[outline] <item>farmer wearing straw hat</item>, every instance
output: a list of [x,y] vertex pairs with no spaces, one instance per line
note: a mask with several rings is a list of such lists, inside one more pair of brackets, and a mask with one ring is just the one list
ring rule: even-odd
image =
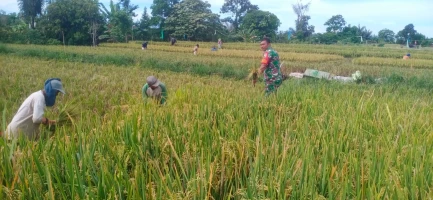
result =
[[167,91],[166,86],[155,77],[153,76],[149,76],[146,80],[147,83],[143,86],[142,91],[143,98],[152,98],[157,100],[160,104],[164,104],[167,98]]
[[274,92],[276,92],[277,88],[282,84],[283,79],[282,74],[280,69],[280,65],[279,56],[277,52],[273,49],[272,50],[270,39],[265,37],[266,38],[263,38],[260,44],[261,48],[264,52],[263,57],[260,68],[258,70],[259,74],[264,73],[265,87],[266,85],[265,91],[265,95],[267,96]]
[[56,98],[59,93],[65,94],[62,84],[61,80],[57,78],[53,78],[45,81],[44,89],[33,93],[24,101],[13,118],[11,122],[7,127],[5,135],[8,139],[18,138],[21,134],[29,139],[36,140],[39,136],[39,128],[40,124],[47,125],[54,125],[57,121],[43,117],[46,106],[51,107],[55,104]]

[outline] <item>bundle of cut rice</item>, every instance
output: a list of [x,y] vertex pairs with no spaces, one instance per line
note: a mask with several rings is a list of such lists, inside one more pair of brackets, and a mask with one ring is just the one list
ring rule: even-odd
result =
[[253,68],[250,72],[249,76],[248,74],[248,79],[252,79],[253,85],[254,86],[258,79],[258,70],[255,68]]
[[71,108],[67,105],[65,105],[65,106],[59,109],[59,112],[56,121],[55,125],[52,125],[49,127],[50,131],[55,131],[56,127],[65,126],[75,125],[75,120],[79,115],[76,108],[75,107]]

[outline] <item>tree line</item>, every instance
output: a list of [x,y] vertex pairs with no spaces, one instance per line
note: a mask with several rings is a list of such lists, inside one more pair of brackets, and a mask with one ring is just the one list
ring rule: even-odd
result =
[[[18,0],[20,13],[6,13],[0,10],[0,41],[10,43],[47,44],[80,45],[96,45],[100,42],[126,42],[133,40],[168,41],[172,36],[178,40],[207,41],[216,41],[219,37],[226,41],[241,41],[248,42],[260,40],[264,36],[269,37],[278,42],[295,42],[329,44],[340,43],[344,44],[368,42],[379,43],[392,43],[405,44],[409,39],[411,44],[430,45],[433,41],[422,34],[417,32],[413,24],[406,25],[403,30],[396,33],[388,29],[382,29],[376,36],[364,26],[347,24],[342,14],[333,16],[323,24],[328,27],[325,33],[315,33],[315,26],[308,24],[311,17],[307,14],[311,3],[305,3],[300,0],[291,6],[296,16],[294,27],[286,31],[277,31],[281,23],[275,14],[262,10],[248,0],[225,0],[218,14],[211,11],[211,6],[207,1],[197,0],[153,0],[149,13],[147,7],[143,8],[140,20],[133,20],[137,15],[138,6],[127,0],[110,1],[109,5],[105,5],[96,0]],[[230,17],[221,18],[220,14],[230,15]]]

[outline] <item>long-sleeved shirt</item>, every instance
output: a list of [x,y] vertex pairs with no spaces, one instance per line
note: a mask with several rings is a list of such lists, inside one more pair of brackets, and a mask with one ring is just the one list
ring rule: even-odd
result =
[[157,89],[153,90],[151,89],[147,83],[143,86],[142,90],[142,94],[143,98],[150,98],[148,97],[160,99],[160,104],[164,104],[166,102],[167,96],[167,90],[165,84],[161,83],[159,85]]
[[34,139],[38,137],[39,131],[39,125],[41,124],[46,106],[45,99],[43,92],[41,90],[31,94],[22,104],[8,126],[6,132],[6,137],[10,139],[14,138],[18,138],[20,133],[25,134],[23,135],[30,139]]

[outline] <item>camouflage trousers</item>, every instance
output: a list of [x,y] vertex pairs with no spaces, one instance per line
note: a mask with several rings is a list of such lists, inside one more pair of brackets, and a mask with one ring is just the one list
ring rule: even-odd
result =
[[277,91],[278,87],[281,86],[282,82],[282,79],[275,79],[277,80],[265,81],[265,96],[268,96],[273,93]]

